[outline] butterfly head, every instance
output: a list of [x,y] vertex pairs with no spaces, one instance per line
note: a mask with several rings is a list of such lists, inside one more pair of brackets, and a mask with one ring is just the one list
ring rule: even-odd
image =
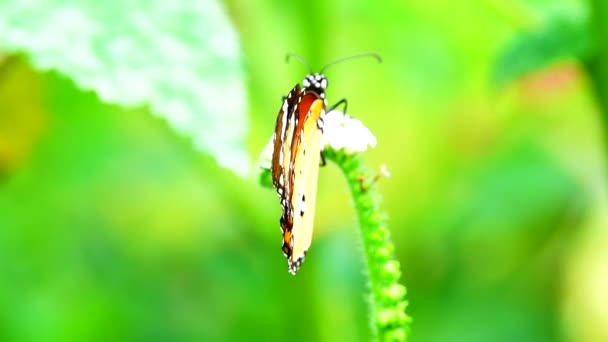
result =
[[309,90],[312,90],[320,95],[324,93],[328,85],[327,79],[324,74],[316,73],[314,74],[310,74],[306,76],[302,82],[302,85]]

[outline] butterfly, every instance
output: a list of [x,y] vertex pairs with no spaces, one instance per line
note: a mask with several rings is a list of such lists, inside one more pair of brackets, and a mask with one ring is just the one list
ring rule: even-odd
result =
[[343,58],[328,64],[318,73],[314,73],[306,60],[295,54],[287,54],[287,60],[293,56],[309,67],[309,74],[302,80],[302,85],[296,84],[284,98],[276,120],[275,131],[273,135],[273,149],[271,165],[272,182],[279,196],[283,212],[279,221],[283,236],[282,250],[288,261],[288,271],[294,276],[303,262],[312,240],[319,165],[323,163],[321,139],[323,135],[324,119],[326,114],[343,105],[343,112],[346,113],[347,99],[342,99],[328,109],[325,91],[329,83],[323,72],[327,67],[348,59],[370,56],[380,59],[377,54],[362,54]]

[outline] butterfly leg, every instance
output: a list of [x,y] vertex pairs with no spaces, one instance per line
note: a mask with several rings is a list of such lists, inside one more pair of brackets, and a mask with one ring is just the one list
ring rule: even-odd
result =
[[347,100],[348,99],[344,98],[342,99],[330,107],[331,108],[327,111],[328,113],[334,110],[338,107],[342,105],[343,105],[343,109],[342,112],[346,114],[347,110]]
[[320,153],[321,162],[320,165],[322,167],[326,166],[326,161],[322,150]]

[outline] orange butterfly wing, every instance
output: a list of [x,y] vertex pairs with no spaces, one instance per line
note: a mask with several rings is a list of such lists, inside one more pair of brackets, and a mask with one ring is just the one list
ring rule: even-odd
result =
[[283,233],[283,244],[282,249],[288,259],[288,268],[291,273],[296,273],[311,243],[314,218],[314,212],[320,154],[320,142],[322,134],[322,117],[325,107],[325,102],[316,93],[303,90],[297,84],[286,98],[277,118],[272,163],[272,170],[273,182],[280,198],[283,211],[280,221],[281,228]]
[[[288,268],[292,275],[296,273],[302,262],[311,243],[314,224],[314,218],[321,147],[322,132],[318,122],[324,112],[324,100],[316,99],[312,104],[303,123],[295,156],[294,165],[294,185],[291,202],[293,210],[293,225],[290,237],[290,252],[288,256]],[[289,242],[284,238],[284,244]]]

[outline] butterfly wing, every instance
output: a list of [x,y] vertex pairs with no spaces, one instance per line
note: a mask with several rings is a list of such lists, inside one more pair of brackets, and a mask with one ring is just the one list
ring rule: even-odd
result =
[[[296,84],[285,99],[277,117],[275,132],[273,136],[273,153],[271,167],[273,183],[278,193],[279,197],[289,199],[291,196],[292,184],[289,176],[290,165],[292,158],[292,149],[293,137],[297,124],[296,112],[301,92],[300,84]],[[284,204],[282,199],[282,205]]]
[[284,234],[284,242],[283,249],[286,253],[288,260],[288,269],[292,274],[296,273],[302,262],[311,243],[314,223],[314,217],[321,147],[322,125],[325,103],[312,92],[304,96],[299,106],[300,124],[299,134],[295,138],[298,142],[295,147],[292,175],[293,179],[293,188],[291,202],[293,222],[292,229],[288,234]]
[[284,99],[283,104],[277,118],[275,132],[273,138],[274,142],[273,155],[271,167],[273,182],[279,196],[282,208],[282,214],[280,220],[280,227],[282,231],[284,241],[289,241],[287,244],[283,243],[283,251],[287,257],[290,253],[291,232],[293,225],[293,207],[291,202],[293,191],[293,155],[296,148],[293,144],[297,144],[300,140],[294,136],[299,135],[298,128],[300,117],[298,108],[302,98],[302,91],[298,83]]
[[277,118],[275,132],[273,137],[274,143],[272,163],[272,173],[273,183],[281,200],[283,211],[280,221],[281,229],[283,233],[283,244],[282,249],[288,260],[288,269],[292,274],[296,273],[311,243],[314,219],[314,212],[320,153],[320,143],[322,132],[322,117],[325,107],[325,102],[314,92],[307,91],[296,85],[284,100]]

